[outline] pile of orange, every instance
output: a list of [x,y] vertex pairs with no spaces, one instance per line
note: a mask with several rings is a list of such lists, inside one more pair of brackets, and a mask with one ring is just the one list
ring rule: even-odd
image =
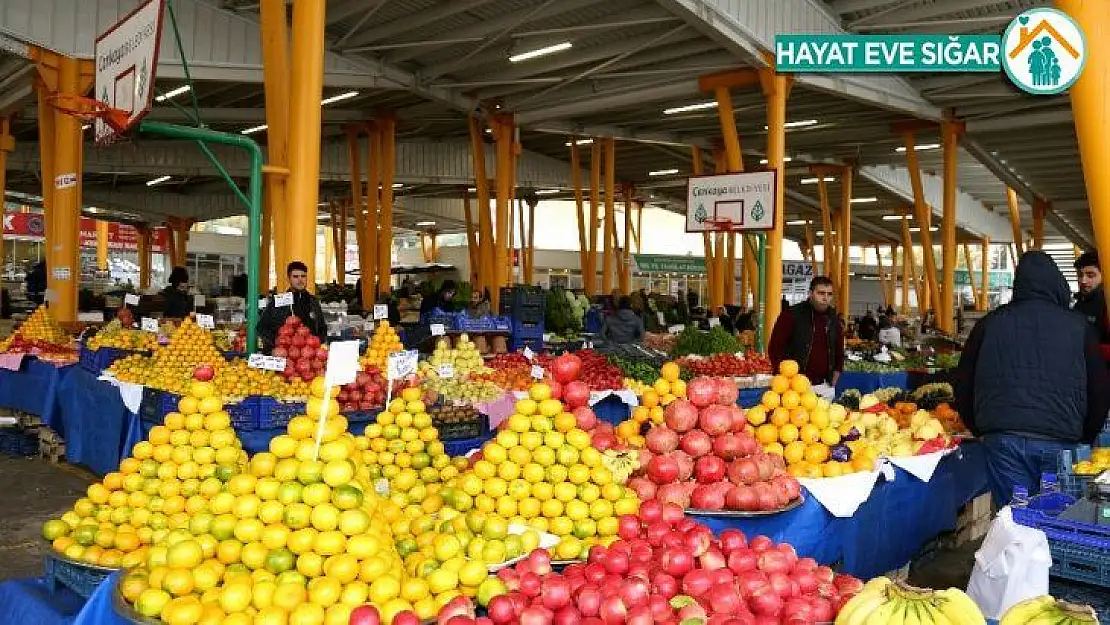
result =
[[780,365],[779,374],[773,377],[770,389],[763,394],[760,404],[745,411],[747,420],[754,430],[754,435],[766,452],[782,456],[790,473],[797,477],[834,477],[853,472],[872,469],[875,459],[863,450],[852,453],[853,461],[839,462],[831,459],[831,448],[842,442],[842,432],[830,419],[829,411],[813,391],[809,379],[799,372],[798,363],[784,360]]
[[47,307],[43,305],[35,309],[31,315],[20,325],[12,335],[0,342],[0,351],[6,351],[11,343],[12,338],[18,335],[27,341],[40,341],[60,346],[67,346],[73,343],[71,337],[59,327],[52,317]]
[[366,351],[361,360],[364,370],[367,365],[373,365],[384,372],[389,354],[404,350],[403,345],[396,331],[386,319],[378,321],[374,332]]
[[179,403],[179,411],[167,414],[164,424],[153,428],[147,439],[136,444],[130,457],[123,460],[117,472],[109,473],[101,482],[90,485],[85,496],[59,519],[45,522],[42,533],[57,552],[71,559],[101,566],[131,568],[143,562],[151,545],[159,544],[174,530],[203,523],[208,501],[223,489],[224,483],[246,466],[246,455],[230,423],[230,419],[211,383],[195,381]]
[[248,367],[246,359],[236,358],[229,361],[218,372],[213,380],[220,394],[228,398],[241,398],[249,396],[267,396],[285,399],[304,398],[309,395],[309,385],[299,377],[294,377],[287,381],[280,375],[272,371]]
[[225,365],[225,358],[215,347],[211,331],[198,327],[191,314],[177,328],[172,335],[168,344],[157,348],[150,358],[133,355],[115,362],[108,371],[120,380],[180,394],[187,388],[197,367],[204,365],[210,366],[218,373]]

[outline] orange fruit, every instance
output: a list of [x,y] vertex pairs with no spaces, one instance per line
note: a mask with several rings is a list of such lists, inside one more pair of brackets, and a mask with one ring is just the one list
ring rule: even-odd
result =
[[767,419],[766,411],[761,404],[746,410],[746,416],[748,423],[754,426],[759,426],[765,423]]
[[779,363],[779,373],[784,376],[789,377],[796,376],[799,371],[799,366],[797,362],[792,360],[785,360]]
[[793,441],[784,446],[783,458],[788,465],[796,463],[803,460],[807,448],[804,442],[798,441]]
[[828,459],[829,453],[828,447],[823,444],[817,443],[806,444],[804,458],[807,463],[817,465],[823,463]]
[[680,373],[680,368],[675,362],[667,362],[660,368],[660,374],[663,379],[668,382],[672,382],[679,379]]
[[777,442],[766,444],[763,448],[765,453],[772,454],[783,455],[784,449],[781,443]]
[[659,394],[652,388],[645,391],[641,399],[641,405],[649,409],[658,405],[660,400]]
[[781,403],[780,396],[778,393],[772,390],[768,390],[762,395],[761,404],[768,409],[773,409],[779,407]]
[[798,441],[799,431],[797,427],[790,423],[787,423],[779,427],[779,441],[786,444]]
[[774,409],[770,420],[772,424],[780,427],[789,423],[790,421],[790,412],[787,408],[779,407]]
[[791,389],[800,394],[804,394],[811,389],[811,381],[804,375],[794,375],[791,380]]
[[799,428],[799,440],[807,444],[817,443],[821,437],[820,429],[816,426],[812,424],[806,423]]
[[761,444],[765,445],[777,442],[779,439],[779,432],[777,427],[772,424],[763,424],[758,427],[756,431],[756,438]]
[[771,391],[781,394],[790,389],[790,382],[788,378],[780,375],[776,375],[772,379],[770,387]]
[[804,408],[798,407],[790,410],[790,423],[791,423],[800,428],[809,423],[809,414]]
[[845,472],[840,462],[830,461],[822,465],[822,473],[824,477],[837,477],[843,475]]

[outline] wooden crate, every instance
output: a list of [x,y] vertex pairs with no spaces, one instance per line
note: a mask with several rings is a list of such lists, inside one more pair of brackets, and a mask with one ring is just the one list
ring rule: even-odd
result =
[[55,464],[65,461],[65,446],[64,442],[56,442],[46,443],[40,442],[40,458]]

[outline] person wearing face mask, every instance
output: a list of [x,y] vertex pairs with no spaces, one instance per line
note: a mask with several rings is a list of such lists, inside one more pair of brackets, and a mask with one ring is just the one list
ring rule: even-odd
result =
[[776,320],[767,349],[775,371],[783,360],[793,360],[797,362],[801,371],[815,384],[826,382],[835,386],[843,368],[844,356],[844,336],[839,317],[832,304],[834,290],[832,281],[828,277],[818,276],[811,281],[808,299],[783,311]]
[[1110,321],[1108,317],[1098,251],[1088,251],[1079,256],[1074,263],[1078,278],[1079,291],[1076,295],[1073,310],[1080,312],[1095,329],[1099,341],[1101,357],[1110,365]]
[[260,316],[257,327],[258,333],[263,342],[264,349],[267,354],[275,346],[278,330],[289,316],[295,314],[301,321],[323,344],[327,339],[327,325],[322,309],[318,301],[307,289],[308,272],[305,263],[293,260],[287,267],[287,275],[290,287],[289,291],[293,296],[293,306],[275,306],[275,297],[270,297],[265,308]]

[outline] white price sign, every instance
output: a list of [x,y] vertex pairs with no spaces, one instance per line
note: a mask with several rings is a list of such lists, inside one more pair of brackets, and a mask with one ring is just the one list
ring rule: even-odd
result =
[[267,307],[269,302],[268,303],[268,298],[260,298],[258,302],[258,307],[259,309],[263,309]]
[[339,386],[354,382],[360,368],[359,361],[359,341],[340,341],[331,343],[329,347],[325,375],[325,380],[328,385]]
[[57,280],[69,280],[71,276],[71,271],[69,267],[57,267],[52,270],[53,277]]
[[544,376],[544,369],[539,365],[533,365],[531,368],[531,377],[532,377],[538,380],[542,380]]
[[401,378],[416,372],[417,368],[418,354],[417,350],[408,350],[389,354],[387,361],[387,378],[392,380]]
[[661,325],[665,324],[665,317],[663,312],[661,312],[657,311],[656,314],[658,322]]
[[373,314],[374,320],[388,319],[388,305],[378,304],[380,305],[374,305],[373,310]]
[[126,294],[124,297],[124,301],[125,305],[139,305],[140,301],[140,296],[137,294]]
[[374,331],[375,326],[375,322],[369,319],[363,320],[363,328],[364,332],[369,333]]
[[205,296],[200,294],[196,294],[198,295],[194,295],[194,307],[197,308],[204,307],[206,302]]
[[523,351],[523,355],[526,359],[530,361],[534,359],[534,352],[530,348],[526,346]]
[[668,332],[671,334],[678,334],[684,331],[685,327],[684,325],[673,325],[668,327]]
[[159,325],[157,320],[152,318],[146,317],[141,317],[141,329],[146,332],[157,333],[159,330]]
[[294,302],[294,297],[292,292],[286,292],[275,295],[275,306],[287,306],[292,307]]
[[248,356],[248,367],[258,369],[280,372],[284,371],[287,365],[286,359],[281,357],[269,356],[257,353]]
[[240,313],[233,313],[231,316],[231,324],[241,324],[245,322],[244,314]]
[[215,327],[214,319],[212,315],[202,314],[196,314],[196,321],[199,328],[212,330],[216,328]]
[[712,317],[708,319],[708,324],[711,329],[720,325],[720,319],[716,317]]
[[453,364],[449,363],[445,363],[437,366],[437,373],[438,377],[443,378],[454,378],[454,368]]
[[444,324],[430,324],[430,331],[432,336],[443,336],[446,334]]

